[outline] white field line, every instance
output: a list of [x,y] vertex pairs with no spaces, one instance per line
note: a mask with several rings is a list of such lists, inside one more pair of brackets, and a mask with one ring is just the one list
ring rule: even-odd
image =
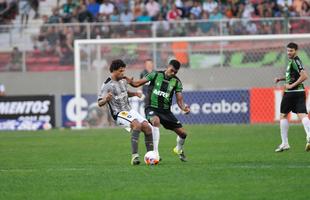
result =
[[[49,168],[45,169],[33,168],[24,168],[26,169],[21,168],[5,169],[0,169],[0,173],[6,173],[4,172],[11,173],[23,173],[30,172],[28,173],[35,172],[42,172],[63,171],[71,172],[78,171],[95,171],[100,170],[107,171],[111,171],[111,169],[99,169],[93,168],[89,167],[91,168]],[[213,169],[217,170],[226,169],[275,169],[275,168],[279,169],[279,165],[256,165],[252,164],[254,165],[234,165],[220,166],[212,165],[208,166],[208,164],[206,169],[212,170]],[[281,169],[310,169],[310,165],[281,165]],[[119,170],[122,171],[128,171],[127,169],[125,170]]]

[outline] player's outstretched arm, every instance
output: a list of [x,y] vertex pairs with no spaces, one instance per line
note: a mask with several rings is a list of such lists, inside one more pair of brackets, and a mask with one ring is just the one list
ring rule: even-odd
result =
[[181,92],[177,92],[176,95],[176,100],[179,107],[184,113],[184,114],[188,114],[190,111],[190,110],[189,106],[184,103],[183,96]]
[[132,97],[136,96],[140,98],[142,97],[142,93],[140,92],[134,92],[128,91],[127,94],[128,92],[128,97]]
[[125,77],[127,76],[123,77],[127,80],[128,84],[129,84],[134,87],[139,87],[143,85],[149,81],[145,78],[140,79],[136,80],[132,79],[134,78]]

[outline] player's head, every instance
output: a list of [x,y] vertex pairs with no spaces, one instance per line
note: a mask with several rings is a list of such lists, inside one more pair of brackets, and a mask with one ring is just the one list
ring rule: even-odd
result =
[[180,69],[181,64],[180,63],[180,62],[174,59],[170,61],[166,71],[166,75],[169,76],[173,76],[177,74],[179,69]]
[[287,52],[288,58],[289,58],[291,59],[295,57],[298,49],[298,45],[295,43],[292,42],[288,44],[287,47]]
[[144,61],[145,67],[145,68],[148,72],[148,73],[152,72],[153,68],[153,63],[152,59],[147,59]]
[[122,79],[124,77],[124,73],[125,71],[126,65],[122,60],[118,59],[117,60],[113,60],[110,66],[110,71],[116,79]]

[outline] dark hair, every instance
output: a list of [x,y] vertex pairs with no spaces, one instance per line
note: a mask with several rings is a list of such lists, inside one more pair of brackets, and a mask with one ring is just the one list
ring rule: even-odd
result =
[[150,58],[148,58],[143,61],[145,62],[152,61],[150,62],[154,61]]
[[288,48],[289,48],[293,49],[298,50],[298,45],[295,43],[292,42],[288,44],[287,47]]
[[126,66],[126,65],[122,60],[118,59],[117,60],[113,60],[110,66],[110,72],[116,71],[117,70],[121,68],[125,68]]
[[170,61],[169,64],[170,65],[171,65],[175,68],[173,69],[179,70],[180,66],[181,66],[180,62],[174,59]]

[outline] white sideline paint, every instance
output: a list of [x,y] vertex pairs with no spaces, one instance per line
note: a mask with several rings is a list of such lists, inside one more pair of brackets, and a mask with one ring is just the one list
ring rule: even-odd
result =
[[[46,172],[57,171],[92,171],[97,170],[94,168],[49,168],[45,169],[33,168],[24,169],[20,168],[15,168],[13,169],[0,169],[0,173],[6,173],[4,172],[11,173],[21,173],[30,172],[28,173],[44,171]],[[280,165],[271,165],[265,164],[267,165],[260,165],[254,164],[252,165],[238,165],[214,166],[210,165],[207,169],[211,170],[213,169],[217,170],[228,169],[272,169],[276,168],[278,169]],[[281,169],[310,169],[310,165],[281,165]],[[103,169],[97,169],[98,172],[99,171],[109,171],[111,170]],[[129,171],[127,170],[120,170],[123,171]]]

